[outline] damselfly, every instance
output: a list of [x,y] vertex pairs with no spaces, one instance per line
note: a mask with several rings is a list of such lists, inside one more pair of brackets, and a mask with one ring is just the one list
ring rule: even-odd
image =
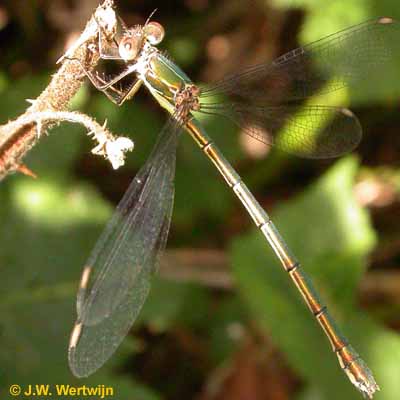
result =
[[[335,157],[352,150],[359,142],[362,134],[359,122],[352,112],[344,108],[298,104],[316,94],[334,91],[368,78],[370,74],[391,57],[400,25],[390,18],[378,18],[347,29],[285,54],[269,64],[256,65],[214,84],[203,86],[194,85],[181,69],[155,47],[164,38],[164,29],[159,23],[147,21],[144,25],[128,28],[123,24],[120,40],[107,41],[99,29],[99,51],[102,59],[123,61],[124,71],[108,81],[100,78],[98,74],[84,70],[94,85],[118,105],[134,95],[142,84],[172,116],[161,131],[158,141],[148,160],[133,180],[98,242],[84,269],[77,300],[77,320],[71,336],[69,351],[69,362],[74,375],[81,377],[93,373],[110,357],[127,334],[138,314],[149,292],[151,279],[167,240],[173,205],[176,152],[179,136],[182,131],[188,132],[217,169],[243,205],[272,248],[327,336],[341,366],[353,384],[366,396],[372,397],[378,387],[370,370],[340,332],[307,276],[266,213],[195,117],[197,112],[222,115],[231,119],[254,138],[269,145],[275,144],[282,149],[304,157],[317,158]],[[282,99],[278,102],[276,92],[267,92],[267,80],[282,92]],[[133,77],[132,84],[127,89],[119,85],[127,77]],[[279,140],[278,133],[285,126],[285,136]],[[221,99],[217,102],[210,102],[211,95]]]

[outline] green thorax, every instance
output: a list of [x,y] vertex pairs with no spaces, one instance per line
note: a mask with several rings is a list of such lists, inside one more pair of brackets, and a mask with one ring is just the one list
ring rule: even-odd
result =
[[150,56],[146,70],[142,75],[141,78],[146,86],[162,107],[166,108],[170,113],[174,113],[174,101],[176,92],[186,85],[192,82],[183,71],[174,63],[169,59],[157,51]]

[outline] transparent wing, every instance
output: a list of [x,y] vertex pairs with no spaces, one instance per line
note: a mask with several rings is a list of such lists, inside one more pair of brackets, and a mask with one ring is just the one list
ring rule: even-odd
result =
[[220,94],[227,95],[236,95],[248,98],[275,102],[276,97],[283,96],[285,101],[294,101],[308,98],[317,92],[326,93],[354,84],[364,79],[368,79],[372,71],[385,62],[400,50],[400,24],[390,18],[380,18],[362,23],[326,37],[313,43],[298,48],[280,57],[271,63],[254,66],[249,68],[238,74],[232,75],[214,84],[206,86],[202,89],[202,96],[206,97]]
[[160,135],[159,139],[148,160],[133,180],[102,235],[98,241],[83,273],[77,300],[77,320],[71,336],[69,351],[69,362],[72,372],[79,377],[87,376],[99,368],[114,352],[128,332],[146,299],[150,288],[151,278],[156,268],[161,251],[165,249],[173,205],[175,164],[178,133],[180,129],[178,122],[171,117]]
[[[400,24],[389,18],[378,18],[344,30],[310,44],[287,53],[270,64],[264,64],[252,67],[240,73],[229,77],[215,84],[201,88],[201,112],[224,115],[232,120],[251,136],[260,141],[269,145],[275,144],[283,150],[306,158],[325,158],[338,156],[354,149],[361,139],[362,131],[358,120],[348,109],[319,106],[299,106],[299,102],[317,93],[326,93],[354,84],[364,79],[368,79],[372,71],[392,57],[393,53],[400,51]],[[228,102],[208,103],[207,97],[215,95],[231,96]]]
[[262,106],[230,102],[211,105],[202,105],[200,112],[225,116],[229,118],[244,130],[250,136],[268,145],[274,145],[284,151],[305,158],[325,158],[336,157],[354,149],[361,140],[362,132],[361,126],[356,116],[349,110],[345,108],[322,106],[296,106],[292,105],[274,106]]

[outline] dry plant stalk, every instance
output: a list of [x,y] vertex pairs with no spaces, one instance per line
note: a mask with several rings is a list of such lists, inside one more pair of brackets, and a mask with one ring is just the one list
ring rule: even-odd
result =
[[80,64],[84,65],[86,69],[91,70],[95,67],[99,59],[98,45],[99,29],[103,30],[108,38],[113,37],[116,31],[117,23],[113,0],[105,0],[95,11],[79,38],[60,60],[62,64],[58,71],[53,76],[48,86],[35,100],[29,100],[31,105],[24,114],[0,127],[0,180],[10,173],[18,170],[25,171],[21,160],[25,155],[38,141],[44,132],[54,125],[64,121],[80,123],[87,127],[96,140],[98,145],[93,149],[93,153],[102,155],[109,159],[115,169],[123,164],[124,152],[133,149],[133,144],[128,138],[116,138],[106,129],[104,125],[100,125],[89,117],[82,114],[67,111],[69,102],[77,92],[83,83],[85,77]]

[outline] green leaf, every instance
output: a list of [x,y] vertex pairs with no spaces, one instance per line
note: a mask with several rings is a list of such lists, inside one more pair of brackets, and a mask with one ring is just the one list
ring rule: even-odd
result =
[[209,315],[209,319],[207,321],[206,328],[210,338],[210,348],[209,353],[211,358],[215,365],[219,365],[229,359],[237,352],[238,348],[242,346],[246,331],[247,311],[240,299],[236,294],[225,297]]
[[[344,324],[346,333],[376,374],[378,382],[388,381],[387,377],[400,350],[399,336],[389,334],[375,324],[355,308],[355,291],[361,276],[365,269],[365,258],[372,249],[376,240],[366,211],[358,206],[352,195],[352,185],[358,162],[351,156],[339,162],[303,194],[278,208],[272,217],[282,235],[303,264],[304,271],[312,275],[316,286],[334,316]],[[301,376],[315,387],[323,399],[355,399],[359,396],[339,368],[326,340],[288,278],[260,233],[254,229],[249,233],[238,238],[232,244],[231,257],[238,286],[253,315],[286,354],[288,360]],[[400,388],[400,384],[391,382],[386,393],[384,399],[395,399]],[[390,360],[387,367],[383,362],[383,358]],[[396,365],[396,374],[400,373],[400,366]],[[388,351],[388,342],[393,351]]]
[[43,137],[37,145],[32,148],[24,159],[24,163],[40,178],[50,179],[50,177],[54,179],[62,180],[69,177],[73,168],[74,163],[82,154],[82,144],[87,133],[86,129],[78,125],[65,122],[61,126],[52,128],[48,131],[49,136]]
[[[234,201],[231,191],[227,188],[223,179],[215,167],[191,138],[183,137],[179,148],[176,175],[176,190],[174,216],[174,224],[188,226],[188,220],[191,224],[196,218],[204,220],[204,215],[211,219],[223,221],[225,216],[231,212]],[[226,119],[213,116],[198,114],[199,119],[203,124],[205,129],[215,142],[224,152],[225,157],[233,164],[243,156],[238,144],[235,126]],[[212,193],[213,201],[210,201],[210,193]],[[185,136],[189,135],[185,132]]]
[[49,73],[44,73],[40,75],[31,75],[15,81],[11,85],[4,84],[4,79],[0,89],[0,120],[3,124],[8,119],[14,118],[25,111],[30,105],[26,100],[29,99],[34,99],[40,95],[40,94],[45,88],[49,81]]
[[14,182],[11,193],[11,202],[19,214],[25,218],[27,223],[31,225],[35,224],[43,226],[49,225],[58,230],[81,223],[88,222],[104,222],[111,213],[111,208],[92,188],[87,185],[64,185],[62,181],[58,180],[45,179],[35,180],[29,177],[23,177]]
[[185,37],[176,37],[168,42],[166,46],[173,59],[182,67],[184,67],[192,64],[198,55],[199,51],[199,47],[197,43],[191,38],[187,36]]
[[149,297],[145,303],[142,311],[139,316],[137,324],[144,323],[150,326],[153,331],[162,332],[166,331],[178,323],[193,326],[201,325],[207,318],[207,310],[209,300],[207,290],[197,285],[186,283],[169,281],[158,279],[154,279]]
[[2,190],[0,216],[1,221],[0,228],[0,264],[3,287],[0,304],[0,387],[0,395],[7,399],[6,388],[11,384],[17,383],[26,389],[28,384],[42,383],[49,384],[54,388],[54,384],[69,384],[75,387],[103,385],[112,387],[117,398],[133,397],[148,400],[161,399],[156,393],[130,378],[115,377],[112,368],[132,351],[123,345],[110,362],[98,373],[85,380],[79,380],[73,377],[68,367],[67,352],[69,337],[74,321],[77,284],[84,262],[111,212],[111,207],[91,188],[82,184],[67,185],[61,180],[46,179],[34,180],[20,176],[16,178],[12,177],[3,183]]
[[[299,35],[300,45],[311,43],[343,29],[380,16],[387,16],[399,20],[400,14],[398,3],[391,0],[377,2],[372,0],[355,0],[350,2],[346,0],[336,0],[322,4],[317,0],[274,0],[274,4],[278,7],[283,8],[299,7],[308,10]],[[400,68],[400,53],[399,49],[400,29],[396,28],[384,43],[379,42],[378,46],[386,46],[389,56],[382,65],[377,59],[376,68],[368,73],[368,79],[364,79],[352,88],[351,92],[352,104],[368,104],[385,101],[389,98],[394,101],[400,96],[400,82],[398,78],[398,72]],[[350,51],[357,52],[357,43],[347,43],[342,43],[351,47]],[[362,70],[364,66],[359,64],[358,68]]]

